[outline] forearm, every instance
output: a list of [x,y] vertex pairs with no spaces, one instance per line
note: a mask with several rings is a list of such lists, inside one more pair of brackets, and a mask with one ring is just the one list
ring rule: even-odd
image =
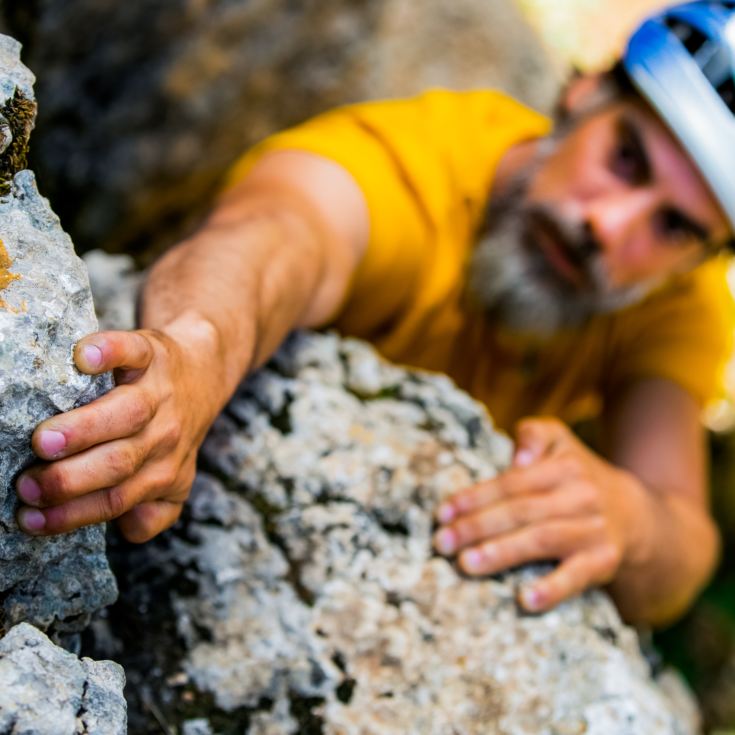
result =
[[292,198],[272,192],[250,196],[246,193],[224,201],[199,231],[167,253],[153,268],[143,292],[141,307],[141,326],[175,334],[191,344],[192,355],[199,363],[212,390],[208,400],[219,410],[246,372],[266,359],[309,307],[323,268],[323,244],[319,227]]
[[609,589],[623,617],[630,622],[643,622],[656,626],[669,623],[684,612],[708,580],[716,563],[719,551],[719,537],[715,526],[705,509],[680,496],[653,492],[638,485],[640,506],[631,520],[631,535],[629,551]]

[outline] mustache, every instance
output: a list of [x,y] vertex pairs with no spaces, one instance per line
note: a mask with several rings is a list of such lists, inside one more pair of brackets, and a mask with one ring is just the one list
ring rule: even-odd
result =
[[524,239],[527,247],[533,251],[535,238],[541,234],[551,239],[573,266],[589,279],[593,276],[592,267],[594,260],[602,252],[602,248],[590,225],[585,222],[571,222],[548,205],[536,204],[527,207],[523,217],[524,223]]

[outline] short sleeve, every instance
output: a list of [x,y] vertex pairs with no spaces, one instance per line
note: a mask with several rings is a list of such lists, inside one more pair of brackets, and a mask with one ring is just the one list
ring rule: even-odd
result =
[[401,320],[418,301],[441,297],[440,286],[431,275],[439,269],[452,279],[473,237],[486,204],[497,162],[511,144],[547,133],[550,125],[547,119],[502,94],[490,91],[458,92],[435,90],[411,99],[374,102],[340,108],[263,141],[235,164],[228,178],[230,184],[240,180],[259,157],[270,151],[285,149],[304,150],[329,159],[343,167],[357,183],[365,197],[370,219],[370,236],[366,254],[357,271],[341,315],[351,333],[367,336]]

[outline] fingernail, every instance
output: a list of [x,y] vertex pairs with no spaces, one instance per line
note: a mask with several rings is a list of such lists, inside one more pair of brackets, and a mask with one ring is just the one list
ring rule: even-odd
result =
[[543,603],[543,595],[538,589],[532,588],[523,588],[519,594],[520,602],[524,608],[530,611],[535,611],[540,609]]
[[532,451],[528,449],[522,448],[517,451],[514,457],[514,464],[521,467],[530,465],[534,458]]
[[456,549],[456,540],[455,533],[451,530],[446,528],[437,532],[434,537],[434,544],[436,549],[442,554],[450,554]]
[[440,523],[449,523],[454,519],[455,515],[455,511],[452,505],[448,503],[440,505],[437,511],[437,518]]
[[59,454],[66,446],[66,438],[64,434],[58,431],[52,430],[42,430],[39,436],[39,444],[41,449],[46,456],[52,458]]
[[471,571],[475,571],[479,569],[485,559],[485,554],[476,549],[470,549],[462,554],[461,561],[462,567]]
[[24,475],[19,478],[17,486],[17,494],[22,500],[30,505],[36,505],[40,501],[41,495],[41,490],[39,484],[29,476]]
[[93,368],[97,368],[101,366],[103,358],[102,350],[98,346],[91,344],[83,345],[82,352],[83,358],[88,365]]
[[45,517],[40,511],[32,508],[22,508],[18,514],[18,523],[23,530],[31,534],[37,533],[43,530],[46,524]]

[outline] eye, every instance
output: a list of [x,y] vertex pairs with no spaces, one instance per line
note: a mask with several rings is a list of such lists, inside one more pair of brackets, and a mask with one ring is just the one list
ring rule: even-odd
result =
[[667,241],[682,245],[690,243],[697,237],[690,222],[687,218],[675,209],[665,208],[660,211],[656,216],[656,222],[655,226],[658,234]]
[[636,136],[623,126],[618,132],[609,163],[611,172],[625,182],[633,185],[644,183],[647,172],[647,163]]

